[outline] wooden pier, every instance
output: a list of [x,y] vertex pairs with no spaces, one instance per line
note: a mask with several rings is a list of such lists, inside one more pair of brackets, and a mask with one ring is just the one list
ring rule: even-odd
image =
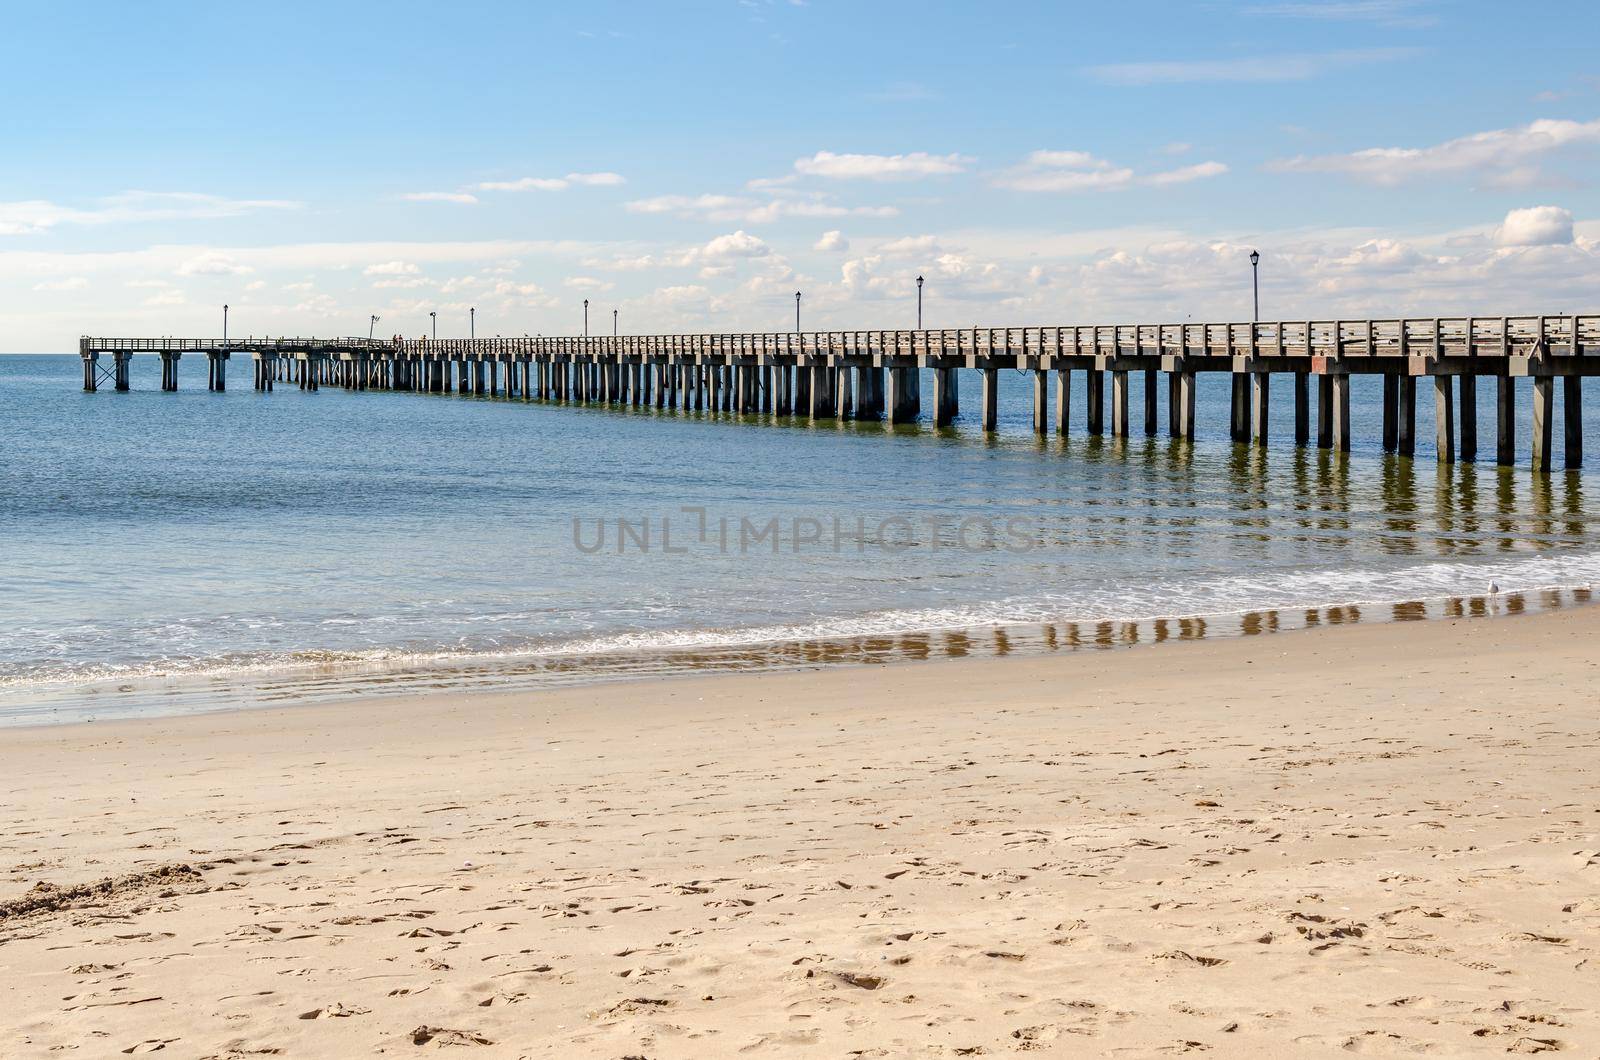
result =
[[[1341,452],[1350,449],[1350,377],[1366,373],[1383,376],[1383,448],[1407,456],[1415,452],[1417,379],[1430,379],[1436,409],[1436,450],[1441,463],[1478,459],[1477,400],[1479,378],[1494,380],[1496,463],[1516,463],[1514,379],[1532,378],[1532,468],[1551,470],[1559,378],[1564,467],[1582,466],[1581,378],[1600,373],[1600,315],[920,330],[416,340],[282,338],[237,340],[81,338],[85,390],[96,391],[105,379],[127,391],[131,358],[140,353],[161,358],[163,390],[177,390],[179,359],[186,354],[207,358],[209,388],[223,391],[231,355],[251,358],[255,389],[270,392],[276,384],[482,395],[549,401],[910,423],[923,417],[921,370],[932,370],[928,415],[934,426],[948,426],[960,412],[960,369],[980,375],[979,425],[996,430],[1000,370],[1032,372],[1031,409],[1035,432],[1067,434],[1072,421],[1072,373],[1081,373],[1084,426],[1089,434],[1158,434],[1158,388],[1167,387],[1169,436],[1192,439],[1197,429],[1196,375],[1210,371],[1230,376],[1229,434],[1234,442],[1266,445],[1272,430],[1269,399],[1274,375],[1293,387],[1293,443]],[[1106,374],[1111,380],[1109,424],[1106,409]]]

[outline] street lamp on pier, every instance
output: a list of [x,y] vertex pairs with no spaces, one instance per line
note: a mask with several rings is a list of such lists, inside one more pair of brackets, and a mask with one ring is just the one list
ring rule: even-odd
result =
[[228,318],[229,306],[225,303],[223,307],[223,343],[227,344],[228,322]]
[[436,310],[429,313],[431,326],[431,338],[436,341],[437,337]]
[[586,297],[583,302],[583,334],[586,338],[589,334],[588,323],[588,317],[589,301]]
[[613,313],[613,333],[614,339],[618,334],[618,309],[614,308]]
[[795,330],[798,334],[800,330],[800,307],[802,295],[800,291],[795,291],[795,322],[796,320]]
[[374,338],[375,324],[381,319],[376,315],[371,315],[369,322],[369,342]]
[[1252,267],[1253,309],[1253,322],[1259,321],[1259,299],[1258,268],[1260,257],[1258,250],[1252,250],[1249,257]]
[[469,309],[469,338],[475,339],[475,306]]
[[924,277],[920,274],[916,277],[917,295],[917,329],[922,331],[922,291],[924,283]]

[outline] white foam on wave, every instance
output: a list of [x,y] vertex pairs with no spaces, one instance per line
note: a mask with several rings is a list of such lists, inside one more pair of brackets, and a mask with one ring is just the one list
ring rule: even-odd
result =
[[517,640],[513,643],[443,644],[421,648],[390,647],[239,652],[218,656],[167,656],[124,663],[53,663],[0,673],[0,693],[154,679],[257,676],[374,665],[415,670],[477,662],[757,647],[775,643],[887,636],[1040,623],[1144,622],[1153,620],[1238,615],[1256,611],[1385,605],[1414,600],[1485,595],[1492,580],[1503,594],[1579,588],[1600,582],[1600,552],[1559,552],[1495,561],[1431,561],[1391,570],[1331,569],[1267,573],[1260,576],[1188,577],[1136,585],[1067,585],[1028,596],[945,606],[877,610],[857,614],[820,616],[802,621],[712,628],[628,629]]

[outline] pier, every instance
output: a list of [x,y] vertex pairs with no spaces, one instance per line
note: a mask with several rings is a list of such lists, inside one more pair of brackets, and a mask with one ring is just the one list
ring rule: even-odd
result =
[[[1530,466],[1537,472],[1552,469],[1559,378],[1563,467],[1582,465],[1582,377],[1600,373],[1600,315],[1592,315],[761,333],[637,335],[420,340],[348,338],[181,339],[81,338],[84,390],[129,390],[131,360],[142,353],[160,358],[162,391],[176,391],[180,358],[206,357],[210,390],[225,390],[232,356],[250,359],[255,390],[272,391],[275,385],[501,396],[523,400],[911,423],[927,418],[936,428],[950,425],[959,414],[962,370],[978,375],[977,421],[985,432],[998,427],[999,371],[1012,369],[1032,374],[1031,417],[1036,433],[1066,435],[1072,426],[1074,385],[1081,388],[1083,429],[1094,435],[1158,434],[1159,388],[1166,387],[1169,437],[1193,438],[1197,428],[1196,376],[1224,372],[1232,380],[1226,424],[1233,442],[1266,445],[1276,429],[1269,414],[1274,375],[1293,390],[1292,443],[1340,452],[1351,448],[1350,379],[1357,374],[1382,376],[1382,444],[1385,452],[1414,455],[1418,378],[1431,380],[1439,462],[1477,461],[1478,381],[1493,380],[1496,463],[1515,464],[1515,378],[1532,378]],[[932,391],[924,408],[922,370],[931,370]]]

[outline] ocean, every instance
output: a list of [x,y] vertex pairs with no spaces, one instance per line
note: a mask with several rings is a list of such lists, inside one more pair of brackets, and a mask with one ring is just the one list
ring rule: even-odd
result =
[[[963,417],[954,429],[546,404],[503,398],[249,388],[248,361],[235,361],[227,394],[207,393],[204,358],[183,359],[178,393],[159,393],[155,358],[136,358],[132,393],[83,393],[77,355],[0,356],[0,724],[34,724],[456,688],[513,688],[721,668],[804,666],[910,657],[1109,647],[1143,640],[1248,633],[1330,621],[1370,621],[1557,606],[1584,599],[1600,572],[1589,471],[1536,476],[1526,468],[1529,380],[1519,381],[1520,468],[1435,463],[1431,389],[1419,386],[1416,458],[1385,456],[1379,447],[1378,379],[1353,381],[1354,451],[1345,459],[1293,447],[1290,387],[1274,388],[1274,440],[1265,451],[1227,441],[1227,380],[1202,376],[1197,440],[1091,438],[1083,433],[1081,376],[1075,378],[1074,433],[1067,439],[1032,434],[1028,378],[1004,372],[997,434],[977,431],[977,375],[962,372]],[[1480,455],[1493,459],[1493,401],[1480,396]],[[1600,424],[1600,397],[1592,386],[1583,405],[1588,439]]]

